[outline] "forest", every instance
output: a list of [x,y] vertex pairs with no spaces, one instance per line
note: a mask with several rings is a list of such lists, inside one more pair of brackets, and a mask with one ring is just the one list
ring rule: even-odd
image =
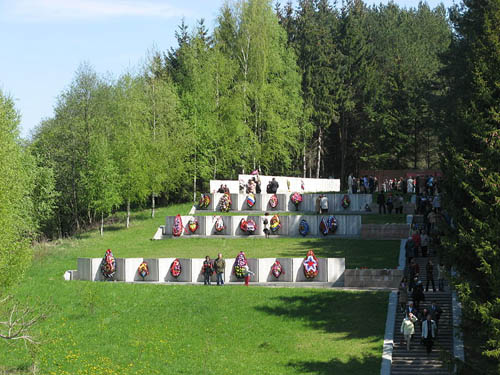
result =
[[441,168],[444,174],[443,203],[455,221],[443,238],[442,257],[459,272],[456,283],[461,298],[468,303],[467,315],[481,326],[480,333],[491,338],[482,348],[485,357],[497,362],[500,357],[500,242],[500,94],[500,0],[467,0],[449,9],[420,3],[417,8],[402,8],[394,3],[369,7],[360,0],[348,0],[337,6],[326,0],[300,0],[296,6],[275,4],[269,0],[243,0],[225,3],[219,11],[212,31],[202,19],[194,25],[180,24],[176,33],[177,45],[166,51],[148,51],[145,62],[115,78],[97,73],[88,62],[81,64],[68,88],[59,94],[52,117],[42,121],[27,141],[19,137],[20,116],[11,97],[0,92],[0,262],[0,285],[13,281],[18,269],[29,263],[31,241],[42,238],[51,239],[73,235],[103,223],[115,210],[127,210],[127,227],[131,209],[148,205],[154,217],[155,205],[187,200],[208,189],[208,180],[215,178],[233,179],[240,173],[258,169],[264,174],[340,178],[344,189],[347,175],[366,169]]

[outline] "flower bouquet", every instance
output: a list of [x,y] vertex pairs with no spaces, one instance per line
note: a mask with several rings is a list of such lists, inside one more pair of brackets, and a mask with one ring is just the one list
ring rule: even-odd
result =
[[232,202],[231,197],[229,193],[224,193],[219,202],[220,210],[222,212],[229,212],[229,211],[231,208]]
[[234,272],[235,276],[239,279],[243,279],[246,275],[246,271],[247,261],[245,254],[242,250],[237,256],[235,260],[234,267]]
[[172,232],[173,236],[177,237],[181,236],[183,229],[182,219],[180,214],[178,214],[174,219],[173,227],[172,228]]
[[301,203],[303,199],[302,194],[296,192],[292,194],[290,199],[295,206],[297,211],[298,211],[298,207],[300,203]]
[[350,205],[351,201],[349,195],[345,194],[342,199],[341,202],[342,207],[345,209],[347,209]]
[[309,225],[305,219],[302,219],[299,224],[299,233],[304,237],[308,234],[309,230]]

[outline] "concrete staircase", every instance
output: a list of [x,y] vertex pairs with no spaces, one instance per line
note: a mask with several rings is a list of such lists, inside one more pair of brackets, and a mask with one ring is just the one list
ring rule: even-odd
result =
[[[421,342],[421,321],[415,323],[415,333],[411,341],[410,351],[406,351],[406,344],[400,330],[401,325],[404,315],[401,311],[398,305],[395,322],[394,341],[394,347],[392,357],[392,363],[391,374],[396,375],[406,375],[421,374],[425,375],[444,374],[450,374],[449,370],[443,363],[442,357],[443,351],[453,353],[453,338],[451,294],[448,287],[445,284],[445,291],[432,292],[432,285],[429,285],[429,291],[425,293],[425,301],[420,304],[420,311],[427,307],[428,308],[433,300],[437,302],[443,311],[439,322],[437,339],[434,344],[431,354],[427,355],[425,346]],[[415,259],[420,268],[420,279],[423,283],[425,287],[427,281],[426,276],[425,267],[429,258],[417,257]],[[437,268],[438,260],[432,256],[431,258],[435,266],[435,280],[437,289]]]

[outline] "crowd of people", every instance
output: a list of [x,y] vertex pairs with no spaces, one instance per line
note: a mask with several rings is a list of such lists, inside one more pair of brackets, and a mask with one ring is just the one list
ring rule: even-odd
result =
[[433,175],[417,176],[410,176],[406,178],[401,177],[397,178],[386,178],[380,182],[377,176],[367,175],[360,177],[355,177],[351,174],[350,174],[347,181],[348,187],[348,193],[356,194],[357,193],[372,194],[375,192],[413,194],[421,195],[420,194],[434,195],[438,186],[438,180]]
[[[400,329],[404,336],[408,352],[410,349],[410,344],[412,336],[415,332],[415,324],[420,324],[421,330],[421,341],[426,347],[427,354],[430,354],[433,346],[438,336],[439,321],[442,313],[442,309],[436,301],[432,299],[430,307],[422,308],[422,304],[426,298],[424,291],[428,292],[431,285],[433,292],[444,290],[444,286],[445,268],[443,264],[435,265],[431,260],[433,245],[436,245],[439,240],[438,232],[429,232],[426,227],[422,229],[418,226],[414,226],[412,234],[407,239],[405,247],[406,253],[407,271],[406,275],[402,280],[399,286],[398,294],[400,309],[401,313],[405,315]],[[424,288],[423,277],[423,271],[415,259],[418,257],[428,258],[425,267],[425,276],[426,282]],[[437,278],[437,289],[435,281]]]

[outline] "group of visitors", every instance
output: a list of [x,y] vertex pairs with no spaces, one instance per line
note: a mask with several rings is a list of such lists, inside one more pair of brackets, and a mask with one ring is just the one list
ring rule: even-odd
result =
[[392,215],[393,209],[396,214],[402,214],[404,205],[404,199],[402,195],[389,193],[386,199],[384,191],[383,191],[378,194],[377,198],[377,202],[379,206],[379,214],[384,214],[388,213]]
[[[209,256],[207,255],[204,262],[203,261],[202,271],[204,278],[204,285],[211,285],[211,276],[215,273],[216,277],[217,286],[224,286],[224,275],[226,264],[225,260],[220,252],[215,260],[211,260]],[[245,271],[245,286],[248,286],[251,276],[256,274],[250,270],[248,264],[244,265]]]
[[227,193],[229,194],[230,192],[228,186],[224,184],[221,184],[218,190],[216,191],[219,193]]
[[417,176],[410,176],[406,178],[401,177],[397,178],[385,178],[380,184],[377,176],[366,175],[362,177],[354,177],[351,173],[348,177],[348,193],[356,194],[357,193],[367,193],[382,192],[386,193],[391,192],[396,192],[404,194],[421,194],[434,195],[438,187],[438,181],[433,175]]
[[211,285],[211,280],[210,278],[215,272],[216,276],[216,281],[218,286],[224,285],[224,277],[223,277],[225,270],[225,260],[220,252],[215,260],[211,260],[209,256],[207,255],[203,264],[202,271],[204,278],[204,285]]
[[348,193],[351,194],[361,193],[364,194],[370,193],[371,194],[376,191],[378,191],[378,181],[377,177],[365,175],[364,177],[354,177],[351,173],[348,177]]
[[432,299],[430,307],[422,308],[422,303],[426,298],[424,291],[424,285],[421,279],[421,272],[420,267],[416,260],[417,257],[427,257],[428,258],[425,268],[426,283],[425,288],[425,292],[429,292],[429,286],[432,285],[433,292],[436,292],[435,277],[437,277],[439,291],[444,291],[444,279],[445,269],[443,264],[435,266],[430,258],[431,254],[430,246],[432,240],[428,233],[424,230],[415,229],[406,242],[405,247],[407,262],[407,273],[400,283],[398,292],[399,296],[400,311],[405,315],[400,329],[403,334],[406,341],[407,349],[409,352],[411,338],[415,331],[415,324],[419,322],[421,329],[421,336],[422,342],[426,347],[427,354],[431,353],[433,345],[437,337],[440,317],[442,313],[442,309],[436,301]]

